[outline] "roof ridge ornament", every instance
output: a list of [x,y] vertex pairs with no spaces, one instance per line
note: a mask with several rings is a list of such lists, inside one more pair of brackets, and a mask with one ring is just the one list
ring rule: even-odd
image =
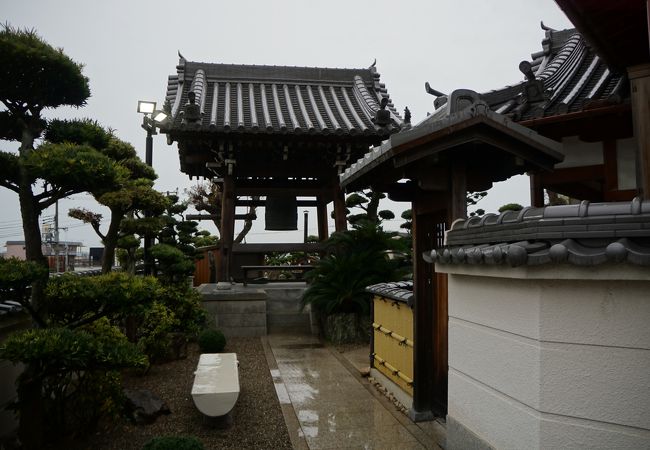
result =
[[546,31],[550,31],[553,32],[558,30],[552,28],[545,25],[543,21],[540,21],[540,25],[542,30]]
[[183,122],[188,124],[192,123],[192,124],[200,122],[201,117],[200,106],[195,103],[196,95],[194,91],[188,91],[188,103],[184,106],[183,115]]
[[375,114],[375,119],[374,121],[376,125],[384,127],[391,123],[390,112],[387,108],[388,102],[388,97],[383,97],[380,102],[380,108]]
[[523,88],[523,96],[528,103],[535,103],[545,101],[547,97],[545,90],[544,81],[536,78],[532,70],[532,66],[529,61],[520,61],[519,69],[526,78]]
[[432,88],[428,82],[425,82],[425,90],[427,93],[436,97],[433,104],[435,109],[438,109],[446,104],[448,100],[448,96],[445,94]]

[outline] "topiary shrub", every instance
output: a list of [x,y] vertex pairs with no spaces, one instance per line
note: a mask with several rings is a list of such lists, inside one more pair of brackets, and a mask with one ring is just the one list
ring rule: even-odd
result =
[[226,339],[222,332],[218,330],[214,329],[205,329],[199,334],[198,341],[199,346],[202,353],[217,353],[222,352],[225,347],[226,343]]
[[184,437],[182,436],[160,436],[162,437],[157,437],[150,440],[142,447],[142,450],[204,450],[204,446],[197,438],[189,436]]

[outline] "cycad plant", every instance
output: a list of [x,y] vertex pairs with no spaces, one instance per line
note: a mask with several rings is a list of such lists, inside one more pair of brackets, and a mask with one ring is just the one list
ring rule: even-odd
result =
[[400,239],[394,239],[396,234],[383,231],[380,225],[373,222],[364,221],[357,224],[349,231],[334,233],[327,242],[327,255],[317,262],[313,270],[306,275],[309,285],[303,296],[303,305],[310,304],[314,310],[326,314],[355,312],[364,315],[369,314],[371,295],[365,292],[366,286],[382,282],[401,280],[407,272],[402,263],[403,259],[388,256],[404,250]]

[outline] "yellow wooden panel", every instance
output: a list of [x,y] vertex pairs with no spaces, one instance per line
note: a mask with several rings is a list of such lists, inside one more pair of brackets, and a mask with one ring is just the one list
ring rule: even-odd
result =
[[390,379],[409,395],[413,396],[413,388],[404,378],[413,380],[413,348],[396,338],[394,334],[413,342],[413,316],[412,309],[405,304],[377,296],[373,299],[375,329],[373,334],[375,359],[374,367]]

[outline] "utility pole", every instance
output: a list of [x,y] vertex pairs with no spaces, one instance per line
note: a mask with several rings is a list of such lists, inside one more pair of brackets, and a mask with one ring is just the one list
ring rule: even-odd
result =
[[54,246],[55,262],[56,271],[57,275],[60,271],[59,250],[59,225],[58,218],[59,214],[58,199],[55,203],[54,229],[54,242],[53,244]]

